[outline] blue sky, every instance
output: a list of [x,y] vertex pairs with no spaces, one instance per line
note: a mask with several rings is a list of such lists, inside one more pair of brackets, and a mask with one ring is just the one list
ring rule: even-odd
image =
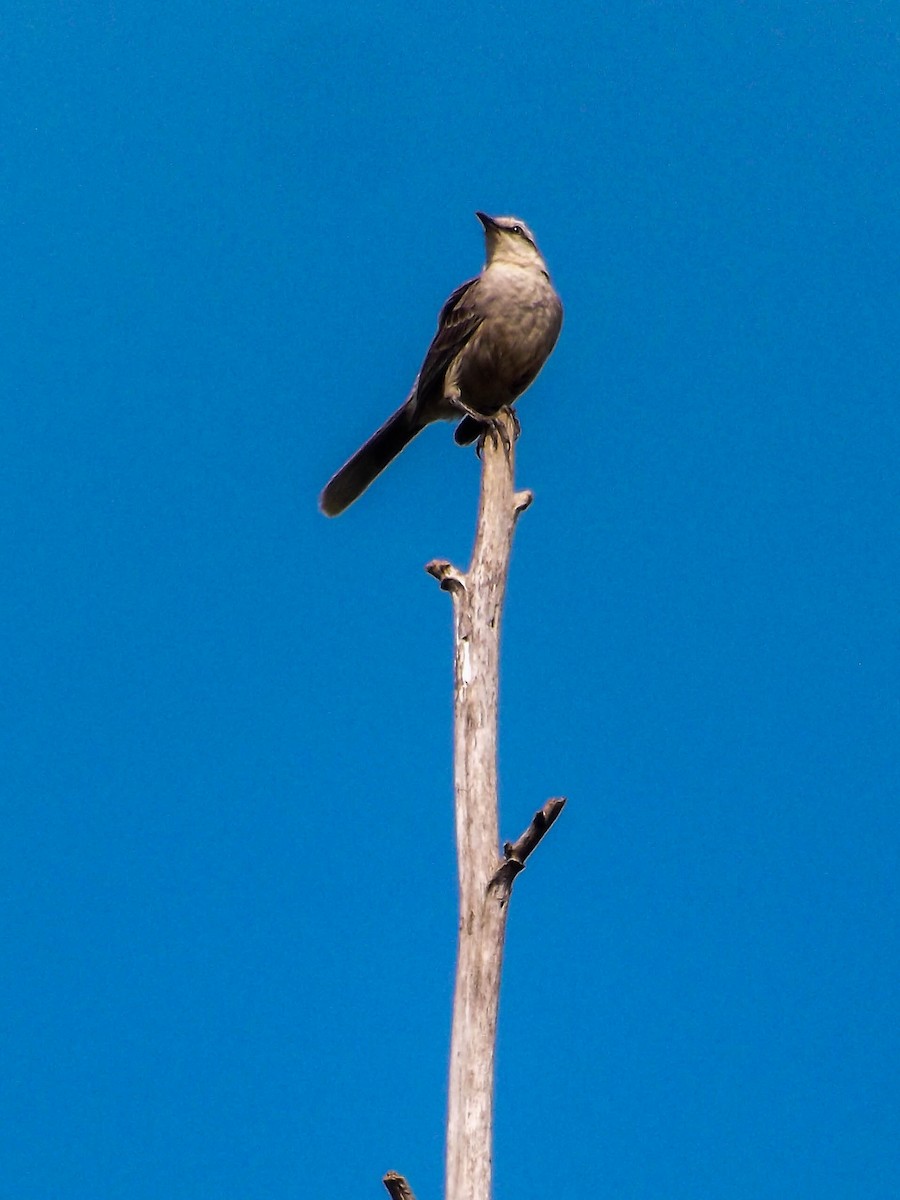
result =
[[498,1066],[496,1200],[538,1192],[629,1198],[886,1198],[900,1195],[897,936],[898,650],[898,309],[900,14],[883,3],[396,4],[326,8],[292,4],[8,4],[2,22],[2,357],[3,947],[0,1193],[19,1199],[378,1196],[385,1169],[407,1173],[421,1200],[440,1195],[447,1049],[456,917],[452,835],[450,606],[421,566],[438,555],[466,563],[477,495],[478,461],[432,426],[350,512],[329,523],[315,509],[324,480],[407,394],[444,298],[483,261],[476,209],[521,215],[535,229],[567,308],[558,350],[522,404],[517,480],[537,495],[517,534],[504,631],[501,764],[503,836],[515,836],[548,795],[567,794],[569,807],[516,886],[507,946]]

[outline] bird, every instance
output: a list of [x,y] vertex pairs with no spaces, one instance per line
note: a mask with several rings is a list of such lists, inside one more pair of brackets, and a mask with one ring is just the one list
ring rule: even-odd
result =
[[464,446],[476,441],[502,410],[510,407],[535,379],[555,345],[562,325],[563,308],[531,229],[521,219],[510,216],[496,217],[477,211],[485,236],[485,264],[480,274],[464,282],[451,294],[440,311],[436,332],[407,399],[326,484],[318,501],[325,516],[337,516],[353,503],[404,448],[430,423],[462,418],[455,432],[455,442]]

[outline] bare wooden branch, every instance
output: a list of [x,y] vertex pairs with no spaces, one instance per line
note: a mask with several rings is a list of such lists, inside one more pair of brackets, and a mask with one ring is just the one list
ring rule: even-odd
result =
[[465,578],[449,561],[436,559],[426,565],[425,570],[439,582],[443,590],[451,591],[465,587]]
[[563,808],[563,799],[548,800],[516,843],[507,843],[504,861],[499,858],[497,762],[497,734],[500,626],[514,530],[519,515],[531,504],[532,493],[514,489],[514,444],[518,429],[514,415],[504,411],[483,441],[480,502],[472,560],[465,574],[444,560],[435,560],[426,568],[453,597],[455,637],[454,769],[456,834],[459,874],[460,922],[451,1042],[446,1161],[446,1200],[490,1200],[495,1046],[503,950],[509,893],[515,876]]
[[507,860],[517,862],[522,866],[560,814],[566,802],[565,797],[556,797],[547,801],[540,811],[536,812],[529,826],[515,842],[505,842],[504,847],[504,855]]
[[515,511],[517,516],[526,510],[530,506],[534,498],[532,491],[525,489],[514,494],[514,501]]
[[414,1194],[407,1180],[397,1172],[390,1171],[385,1174],[382,1182],[391,1196],[391,1200],[415,1200]]

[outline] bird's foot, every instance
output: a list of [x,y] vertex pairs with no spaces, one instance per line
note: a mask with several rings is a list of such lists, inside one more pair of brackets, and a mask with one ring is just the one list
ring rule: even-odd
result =
[[[491,416],[481,418],[485,426],[478,441],[477,452],[480,458],[485,440],[488,436],[496,435],[503,446],[506,453],[510,453],[513,445],[520,435],[521,431],[521,426],[514,408],[510,404]],[[507,423],[503,418],[504,413],[511,419],[512,433],[508,431]]]

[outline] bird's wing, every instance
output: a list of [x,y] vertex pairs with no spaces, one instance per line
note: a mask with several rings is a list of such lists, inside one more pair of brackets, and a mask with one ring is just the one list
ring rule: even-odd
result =
[[453,292],[444,305],[438,318],[438,329],[426,355],[418,376],[417,387],[419,405],[427,407],[430,401],[438,399],[443,387],[444,375],[453,360],[484,320],[483,314],[479,312],[476,300],[477,287],[480,277],[476,276],[462,284]]

